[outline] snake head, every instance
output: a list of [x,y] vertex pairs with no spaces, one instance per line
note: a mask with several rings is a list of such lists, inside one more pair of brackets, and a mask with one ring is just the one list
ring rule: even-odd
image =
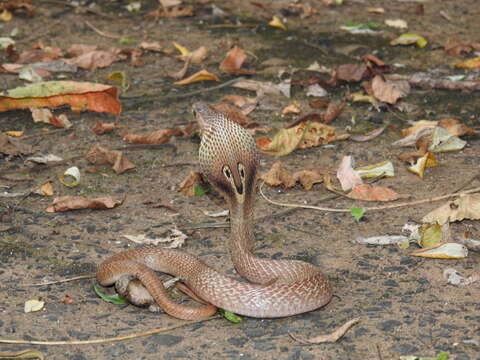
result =
[[258,158],[254,138],[243,128],[238,124],[230,120],[226,115],[215,110],[204,103],[194,103],[193,108],[194,115],[200,126],[202,137],[199,152],[199,162],[203,174],[213,186],[217,188],[228,201],[235,199],[239,203],[243,203],[248,196],[253,193],[255,183]]

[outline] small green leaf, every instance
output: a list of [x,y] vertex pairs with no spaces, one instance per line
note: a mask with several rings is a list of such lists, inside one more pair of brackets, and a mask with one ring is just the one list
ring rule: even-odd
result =
[[207,192],[207,190],[204,190],[201,186],[197,184],[198,185],[194,185],[194,192],[195,196],[201,196],[206,194]]
[[239,323],[241,320],[242,322],[242,317],[239,316],[229,311],[221,309],[219,309],[219,312],[224,318],[233,323]]
[[351,214],[358,223],[362,218],[366,210],[360,207],[352,206],[350,209]]
[[105,301],[113,304],[120,305],[127,304],[127,300],[117,294],[111,295],[107,295],[101,292],[98,288],[94,282],[92,286],[96,294]]
[[128,45],[135,44],[137,41],[136,40],[125,37],[123,37],[119,39],[119,41],[121,44]]
[[116,83],[121,86],[123,90],[127,90],[128,89],[130,85],[128,83],[126,73],[123,71],[117,71],[110,73],[107,77],[107,79]]
[[449,358],[449,354],[446,352],[442,352],[437,356],[436,360],[448,360]]

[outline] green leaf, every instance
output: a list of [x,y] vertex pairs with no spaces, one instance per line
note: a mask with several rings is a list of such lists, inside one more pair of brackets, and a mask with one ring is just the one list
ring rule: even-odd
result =
[[449,358],[449,354],[446,352],[442,352],[437,356],[436,360],[448,360]]
[[233,323],[239,323],[241,320],[242,322],[242,317],[239,316],[229,311],[221,309],[219,309],[219,312],[224,318]]
[[362,218],[366,210],[360,207],[352,206],[350,209],[351,214],[358,223]]
[[94,282],[92,286],[96,294],[105,301],[114,304],[118,305],[122,305],[127,304],[127,300],[122,297],[118,294],[111,295],[107,295],[101,292],[98,288]]
[[207,190],[204,190],[201,186],[197,184],[198,185],[194,185],[194,192],[195,196],[201,196],[207,193]]
[[119,39],[119,41],[121,44],[128,45],[135,44],[137,41],[136,40],[125,37],[123,37]]

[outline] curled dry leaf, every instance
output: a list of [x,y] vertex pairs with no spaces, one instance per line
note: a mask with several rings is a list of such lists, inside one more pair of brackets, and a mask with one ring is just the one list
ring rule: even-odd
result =
[[120,55],[119,51],[114,49],[113,51],[96,50],[84,53],[76,57],[64,60],[69,64],[75,65],[83,69],[92,70],[96,70],[97,68],[101,68],[109,66],[113,63],[122,59]]
[[396,104],[397,100],[406,96],[407,96],[410,91],[410,86],[408,81],[402,80],[395,81],[389,80],[385,81],[379,74],[373,78],[371,86],[372,86],[373,95],[379,100],[391,104]]
[[241,112],[236,106],[225,103],[221,103],[213,106],[212,107],[216,110],[225,114],[231,120],[237,123],[243,127],[249,129],[258,127],[259,124],[248,117]]
[[143,234],[139,235],[122,235],[127,239],[139,244],[148,245],[154,245],[156,246],[161,243],[171,242],[172,243],[164,248],[178,248],[182,247],[188,237],[186,234],[177,229],[171,229],[171,235],[166,237],[152,238],[147,237]]
[[94,45],[78,44],[72,44],[67,51],[67,55],[71,57],[77,57],[84,54],[89,53],[98,49],[98,46]]
[[350,140],[352,140],[358,142],[365,142],[373,139],[377,137],[383,133],[386,127],[384,126],[377,129],[375,129],[364,134],[354,135],[350,136]]
[[363,184],[354,186],[351,192],[347,194],[348,197],[356,200],[369,201],[391,201],[406,197],[405,195],[400,195],[394,191],[386,187],[373,186],[369,184]]
[[407,169],[411,172],[418,175],[422,178],[423,178],[425,169],[428,168],[433,167],[440,166],[435,157],[434,154],[430,153],[431,152],[426,152],[423,156],[417,159],[416,163],[409,167]]
[[329,124],[339,116],[342,112],[347,102],[343,101],[341,103],[337,103],[331,102],[328,105],[326,110],[323,114],[323,123],[325,124]]
[[298,148],[300,149],[328,144],[334,141],[348,138],[348,135],[335,136],[335,128],[321,123],[305,121],[293,127],[286,129],[282,129],[274,135],[272,139],[265,137],[258,138],[256,141],[258,147],[265,153],[279,156],[286,155]]
[[336,81],[337,80],[348,82],[358,82],[362,80],[367,77],[368,73],[368,67],[364,64],[345,64],[339,66],[335,71],[333,77]]
[[293,102],[284,108],[282,110],[282,114],[285,115],[292,113],[298,114],[301,112],[299,100],[294,100]]
[[428,150],[432,152],[442,152],[457,151],[463,149],[467,143],[467,142],[454,135],[453,135],[443,128],[441,127],[437,127],[433,130],[431,142]]
[[363,181],[357,171],[353,170],[353,160],[352,156],[344,156],[340,164],[336,175],[340,182],[343,191],[347,191],[355,187],[355,186],[363,184]]
[[140,49],[148,51],[157,52],[163,52],[163,46],[160,42],[156,41],[152,42],[146,42],[144,41],[139,44]]
[[474,58],[461,62],[455,64],[455,67],[459,68],[468,69],[479,69],[480,67],[480,57],[475,57],[477,58]]
[[201,185],[203,182],[201,174],[197,172],[191,171],[188,176],[184,179],[178,187],[178,191],[182,192],[184,195],[189,196],[196,196],[195,187]]
[[290,332],[290,336],[295,340],[303,344],[317,344],[324,343],[335,342],[339,339],[344,336],[347,331],[361,320],[360,318],[354,318],[336,329],[335,331],[329,334],[325,335],[320,335],[313,338],[308,339],[304,339],[298,338],[294,336]]
[[97,121],[95,125],[92,129],[92,130],[95,134],[100,135],[110,132],[120,127],[115,122],[109,123],[98,121]]
[[427,40],[423,37],[417,34],[411,33],[405,33],[390,42],[390,45],[407,45],[416,44],[418,47],[423,48],[428,44]]
[[230,50],[227,54],[224,60],[220,63],[219,67],[221,71],[226,72],[232,74],[252,74],[253,72],[245,69],[241,69],[242,66],[247,57],[246,53],[240,47],[236,46]]
[[114,87],[100,84],[84,82],[64,81],[52,81],[48,82],[42,82],[13,89],[4,91],[0,95],[0,112],[10,110],[47,107],[56,107],[69,104],[73,111],[82,111],[86,110],[111,113],[115,115],[119,115],[121,111],[121,105],[118,99],[118,90]]
[[287,30],[287,28],[283,23],[279,17],[275,15],[272,19],[267,25],[281,29],[285,31]]
[[172,136],[182,136],[183,132],[177,128],[175,129],[165,129],[154,131],[150,133],[141,135],[137,134],[129,133],[126,131],[122,132],[121,135],[124,141],[131,143],[142,144],[161,144],[166,143],[170,140]]
[[468,256],[468,249],[464,245],[457,243],[447,243],[427,248],[420,249],[410,254],[410,255],[414,256],[430,258],[443,259],[459,259],[464,258]]
[[220,81],[220,80],[216,75],[212,74],[206,70],[204,69],[187,78],[173,83],[176,85],[185,85],[197,82],[204,81]]
[[438,122],[436,121],[423,120],[419,120],[412,123],[412,126],[409,127],[401,130],[401,135],[405,137],[413,135],[418,133],[424,129],[433,129],[437,126]]
[[452,118],[442,118],[442,119],[438,121],[438,125],[446,130],[451,134],[457,136],[471,135],[475,135],[477,132],[476,130],[468,126],[461,123],[458,119]]
[[72,125],[65,114],[62,114],[58,116],[53,115],[49,109],[45,108],[29,108],[32,114],[32,118],[34,122],[41,122],[46,123],[58,128],[70,128]]
[[181,55],[177,56],[177,58],[183,61],[188,62],[194,64],[199,64],[205,60],[208,56],[208,49],[204,46],[202,46],[197,49],[191,52],[183,53]]
[[112,165],[112,169],[118,174],[120,174],[124,172],[135,168],[135,165],[125,157],[121,151],[112,151],[97,145],[95,145],[87,152],[86,158],[90,163],[97,164],[103,164],[107,163]]
[[296,182],[295,178],[285,169],[280,161],[276,161],[272,166],[270,170],[260,175],[260,178],[264,181],[269,185],[274,186],[282,186],[285,188],[290,188],[295,186]]
[[62,196],[54,199],[52,204],[45,211],[51,213],[57,212],[61,212],[73,210],[84,209],[108,209],[113,208],[123,203],[123,200],[118,200],[108,196],[92,199],[80,196]]
[[238,95],[227,95],[223,97],[222,96],[221,102],[226,103],[231,103],[237,107],[240,108],[243,115],[247,115],[251,112],[257,107],[258,103],[258,102],[255,98],[245,97]]
[[51,181],[47,181],[38,187],[33,190],[33,192],[42,196],[52,196],[54,192],[53,185]]
[[429,213],[422,218],[422,222],[427,223],[432,223],[436,222],[441,225],[450,222],[460,221],[464,219],[476,220],[480,220],[480,194],[467,194],[450,201]]

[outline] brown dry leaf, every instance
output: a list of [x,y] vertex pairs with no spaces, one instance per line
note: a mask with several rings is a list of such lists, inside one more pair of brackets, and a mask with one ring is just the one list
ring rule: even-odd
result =
[[212,106],[216,110],[225,114],[226,114],[229,119],[237,123],[243,127],[249,129],[253,128],[258,127],[258,123],[249,118],[242,113],[236,106],[224,103],[222,103]]
[[316,336],[316,337],[308,339],[303,339],[295,337],[292,333],[289,334],[293,339],[303,344],[315,344],[335,342],[342,337],[343,337],[346,332],[354,325],[359,322],[360,322],[360,318],[354,318],[344,324],[338,328],[333,332],[329,334]]
[[98,46],[94,45],[76,44],[74,44],[70,46],[70,47],[67,51],[67,55],[71,57],[77,57],[84,54],[92,52],[98,49]]
[[175,129],[165,129],[154,131],[150,133],[141,135],[137,134],[129,133],[125,131],[120,134],[124,140],[130,143],[143,144],[162,144],[168,142],[172,136],[182,136],[183,132],[177,128]]
[[344,101],[340,103],[332,103],[334,102],[329,103],[327,108],[324,114],[323,115],[323,123],[325,124],[329,124],[339,116],[342,112],[346,104],[346,102]]
[[183,54],[176,57],[181,60],[186,62],[188,61],[193,64],[199,64],[208,57],[208,49],[204,46],[200,47],[194,51]]
[[333,77],[334,79],[349,82],[358,82],[366,78],[368,74],[368,70],[366,64],[345,64],[339,66],[335,71]]
[[90,149],[86,155],[86,159],[91,163],[96,164],[103,164],[107,163],[112,165],[112,169],[118,174],[120,174],[124,172],[135,168],[136,166],[124,156],[122,152],[114,150],[109,150],[100,146],[96,145]]
[[175,82],[172,84],[179,85],[185,85],[197,82],[204,81],[220,81],[220,80],[216,75],[212,74],[206,70],[204,69],[187,78],[180,81]]
[[161,43],[157,41],[151,42],[146,42],[144,41],[139,44],[140,49],[148,51],[157,52],[163,52],[163,45],[161,45]]
[[47,181],[32,191],[35,193],[44,196],[51,196],[53,195],[54,191],[53,185],[51,181]]
[[8,155],[12,155],[29,154],[33,153],[35,151],[31,145],[22,143],[20,140],[13,138],[2,133],[0,133],[0,152]]
[[189,5],[184,5],[180,4],[169,6],[168,7],[160,5],[158,9],[147,14],[147,17],[152,17],[157,18],[161,17],[168,18],[189,17],[194,15],[194,10],[193,6]]
[[474,135],[477,133],[476,130],[463,124],[458,120],[454,118],[444,118],[438,121],[438,125],[446,130],[451,134],[457,136],[470,135]]
[[369,184],[364,184],[360,185],[356,185],[346,196],[352,199],[366,201],[392,201],[401,198],[405,197],[386,187],[375,186],[375,187]]
[[52,204],[45,211],[51,213],[57,212],[61,212],[80,209],[108,209],[113,208],[123,203],[123,200],[118,200],[108,196],[92,199],[80,196],[63,196],[54,199]]
[[118,91],[116,87],[109,86],[101,84],[84,82],[64,81],[50,81],[48,82],[42,82],[4,91],[0,95],[0,112],[2,111],[31,108],[54,107],[68,104],[73,111],[82,111],[86,110],[111,113],[117,115],[121,113],[121,105],[118,99]]
[[294,100],[293,102],[284,108],[282,110],[282,114],[285,115],[289,114],[290,113],[299,114],[301,111],[300,107],[300,103],[298,100]]
[[450,201],[429,213],[423,217],[422,222],[427,223],[432,223],[436,222],[441,225],[450,222],[460,221],[464,219],[476,220],[480,220],[480,194],[467,194]]
[[185,77],[190,65],[190,61],[187,59],[181,69],[175,72],[169,73],[167,75],[175,79],[179,80]]
[[379,75],[378,75],[373,78],[371,86],[372,86],[373,95],[379,100],[391,104],[396,104],[397,100],[406,96],[407,96],[410,91],[410,86],[408,82],[403,80],[394,81],[390,80],[386,81]]
[[465,61],[464,62],[460,62],[455,64],[455,67],[459,68],[470,69],[479,69],[480,67],[480,57],[476,57]]
[[255,98],[245,97],[238,95],[227,95],[223,97],[222,96],[221,102],[227,103],[231,103],[242,110],[240,111],[245,115],[247,115],[251,112],[257,107],[258,103],[258,102]]
[[454,56],[461,57],[465,56],[472,52],[474,50],[480,50],[480,43],[470,43],[454,40],[456,39],[449,39],[444,47],[446,53],[447,53]]
[[271,155],[281,156],[286,155],[298,148],[302,149],[316,146],[325,145],[334,141],[349,138],[345,135],[335,136],[335,128],[318,122],[308,122],[306,121],[287,129],[282,129],[276,133],[272,139],[265,137],[258,138],[256,141],[257,145],[262,151]]
[[274,186],[282,186],[285,188],[290,188],[296,185],[296,179],[285,169],[280,161],[276,161],[272,166],[270,170],[260,175],[260,178],[264,181],[269,185]]
[[24,52],[20,54],[16,62],[20,64],[28,64],[40,62],[44,62],[56,60],[63,56],[63,52],[60,48],[52,46],[38,46],[36,49]]
[[32,117],[34,122],[41,122],[46,123],[58,128],[70,128],[72,125],[65,114],[62,114],[58,116],[53,115],[49,109],[45,108],[31,108]]
[[192,171],[191,171],[188,176],[184,179],[178,187],[178,191],[182,192],[184,195],[189,196],[195,196],[195,187],[201,185],[203,182],[202,178],[200,173]]
[[405,137],[418,133],[424,129],[432,129],[436,127],[438,123],[437,121],[421,120],[417,121],[415,121],[412,126],[409,127],[401,130],[401,135]]
[[120,126],[115,122],[109,123],[98,121],[97,121],[95,125],[92,129],[92,130],[95,134],[100,135],[110,132],[116,129],[120,128]]
[[352,156],[344,156],[338,168],[336,175],[340,182],[343,191],[347,191],[358,185],[363,184],[363,181],[357,171],[353,170],[353,160]]
[[245,69],[241,69],[242,65],[247,57],[246,53],[242,49],[236,46],[230,50],[227,54],[225,58],[219,66],[220,70],[232,74],[252,74],[253,72]]
[[304,170],[300,170],[294,173],[293,175],[296,181],[300,182],[300,183],[307,191],[311,190],[314,184],[323,182],[325,173],[325,171],[320,171],[315,169],[311,170],[305,169]]
[[69,59],[64,60],[69,64],[75,65],[81,68],[89,70],[93,70],[109,66],[114,62],[121,60],[121,56],[119,55],[119,51],[114,51],[94,50]]

